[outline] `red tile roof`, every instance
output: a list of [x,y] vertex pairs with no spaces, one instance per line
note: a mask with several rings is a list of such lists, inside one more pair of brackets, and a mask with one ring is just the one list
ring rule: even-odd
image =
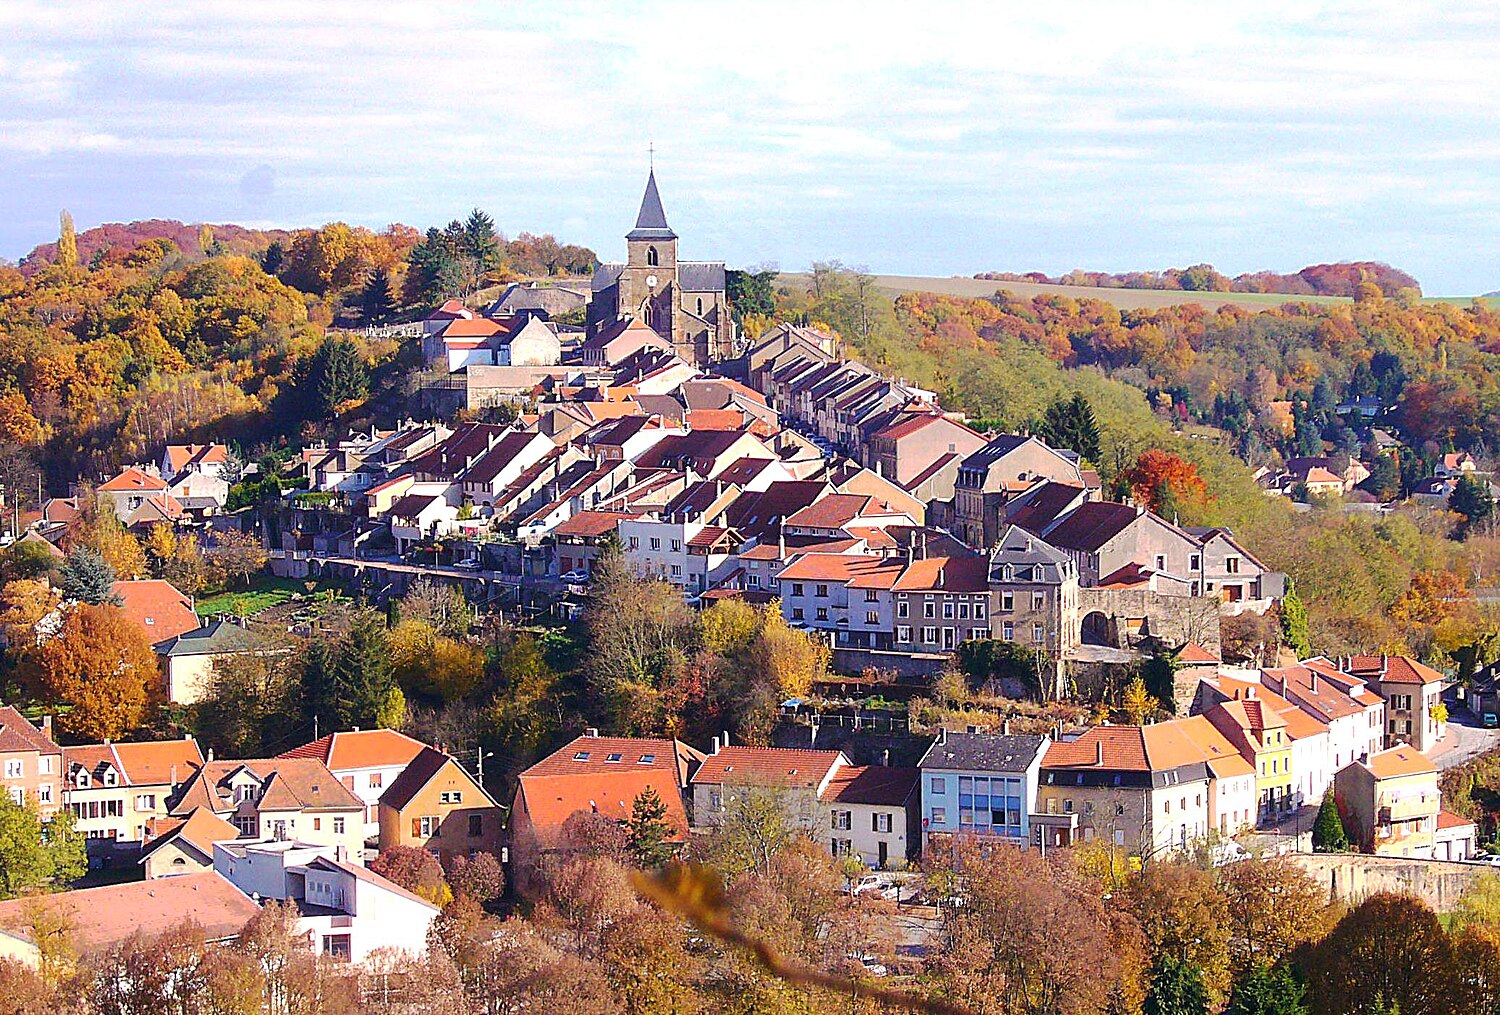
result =
[[824,790],[821,799],[826,802],[886,806],[903,806],[915,791],[919,774],[918,769],[880,766],[850,766],[839,768]]
[[939,591],[953,593],[976,593],[988,591],[988,563],[984,558],[933,557],[911,562],[894,585],[894,591]]
[[98,487],[98,492],[166,491],[169,485],[158,476],[152,475],[139,468],[132,466],[126,468],[119,474]]
[[24,752],[35,751],[46,754],[58,754],[62,750],[54,741],[23,716],[12,706],[0,706],[0,752]]
[[707,756],[692,779],[693,784],[732,784],[817,787],[836,766],[848,763],[839,751],[830,751],[732,746],[720,748],[718,753]]
[[127,618],[145,633],[147,641],[154,645],[196,629],[202,624],[193,609],[191,600],[167,581],[151,579],[114,582],[112,592],[121,599],[121,608]]
[[1437,770],[1431,761],[1409,744],[1400,746],[1370,755],[1364,762],[1364,766],[1380,779],[1396,778],[1405,776],[1434,774]]
[[281,758],[313,758],[323,762],[332,772],[373,768],[405,767],[426,748],[425,744],[394,730],[377,729],[335,732],[281,754]]
[[1407,684],[1423,684],[1443,681],[1443,674],[1407,656],[1358,655],[1350,658],[1344,667],[1346,673],[1365,679]]
[[673,774],[654,766],[583,775],[521,775],[519,780],[512,822],[521,814],[529,821],[544,846],[554,843],[564,823],[576,812],[595,812],[618,821],[627,821],[631,816],[635,799],[648,788],[653,789],[666,806],[666,822],[673,831],[669,841],[684,842],[688,835],[688,824],[680,788]]
[[553,530],[555,535],[573,535],[587,537],[597,537],[615,531],[620,521],[640,517],[636,514],[628,512],[589,510],[576,513]]

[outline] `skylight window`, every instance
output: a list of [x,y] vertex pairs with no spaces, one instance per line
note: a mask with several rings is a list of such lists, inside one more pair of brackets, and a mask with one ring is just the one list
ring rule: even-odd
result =
[[639,759],[639,763],[648,765],[654,763],[655,759],[655,754],[642,754]]
[[588,751],[580,751],[575,753],[573,760],[578,761],[588,761],[592,753]]
[[608,763],[619,763],[622,758],[622,754],[618,753],[612,753],[607,756],[606,761]]

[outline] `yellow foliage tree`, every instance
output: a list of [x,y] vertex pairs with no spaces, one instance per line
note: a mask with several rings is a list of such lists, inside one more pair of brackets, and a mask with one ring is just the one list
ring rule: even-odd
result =
[[779,601],[774,601],[762,610],[762,628],[750,653],[756,671],[770,678],[785,697],[802,697],[808,694],[814,681],[826,678],[831,657],[830,648],[814,634],[797,630],[789,626],[781,613]]
[[479,647],[440,633],[430,621],[414,619],[400,621],[389,635],[393,674],[402,687],[421,695],[451,701],[465,696],[477,686],[484,673],[484,653]]
[[702,616],[702,635],[704,647],[715,654],[728,657],[746,651],[755,640],[762,626],[762,616],[754,607],[740,599],[726,599],[706,610]]
[[72,215],[64,208],[60,214],[60,231],[57,246],[56,264],[63,266],[70,267],[78,264],[78,253],[76,233]]
[[61,602],[61,595],[44,580],[23,579],[11,582],[0,589],[0,628],[9,644],[18,649],[35,641],[36,628],[42,619],[52,613]]
[[1158,706],[1157,700],[1149,694],[1141,677],[1137,676],[1132,679],[1123,692],[1121,708],[1132,725],[1140,725],[1146,717],[1153,713]]

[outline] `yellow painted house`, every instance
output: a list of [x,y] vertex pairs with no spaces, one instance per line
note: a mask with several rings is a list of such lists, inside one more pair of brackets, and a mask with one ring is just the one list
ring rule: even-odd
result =
[[1292,739],[1288,732],[1286,720],[1268,703],[1259,699],[1254,687],[1236,689],[1238,697],[1215,705],[1204,714],[1212,725],[1240,750],[1242,757],[1251,764],[1255,772],[1257,807],[1257,824],[1274,822],[1278,816],[1296,807],[1294,791],[1296,783],[1292,760]]

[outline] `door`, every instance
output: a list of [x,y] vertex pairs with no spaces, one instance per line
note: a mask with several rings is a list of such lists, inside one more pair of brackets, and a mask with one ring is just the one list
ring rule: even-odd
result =
[[888,852],[888,847],[886,842],[882,840],[878,844],[878,867],[885,868],[887,864]]
[[942,628],[942,648],[945,650],[952,650],[956,644],[956,629],[949,627]]

